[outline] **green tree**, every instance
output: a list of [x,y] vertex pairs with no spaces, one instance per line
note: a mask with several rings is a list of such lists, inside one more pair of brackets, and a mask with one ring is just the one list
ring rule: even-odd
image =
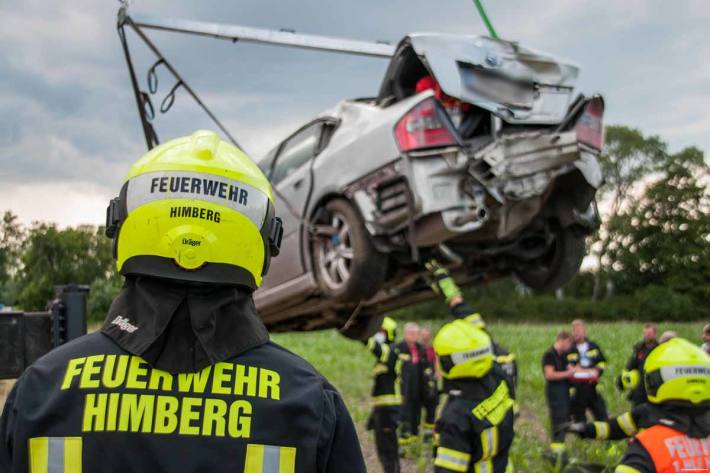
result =
[[600,159],[605,181],[597,195],[597,199],[602,205],[602,227],[598,233],[590,238],[590,254],[594,255],[597,261],[597,268],[594,281],[593,298],[597,300],[600,296],[603,278],[612,268],[614,261],[609,255],[609,246],[616,237],[610,230],[608,222],[613,221],[624,209],[635,205],[634,190],[662,167],[667,158],[667,145],[657,136],[644,136],[639,130],[623,126],[608,126],[605,130],[605,147]]
[[25,310],[43,310],[54,294],[54,286],[69,283],[90,284],[97,280],[105,280],[111,277],[112,271],[111,243],[103,234],[103,229],[92,226],[80,226],[76,228],[59,229],[55,224],[38,223],[31,228],[24,243],[21,259],[22,265],[18,278],[21,288],[18,304]]
[[23,236],[23,229],[16,215],[9,211],[5,211],[0,222],[0,302],[9,305],[15,303],[16,296],[14,276],[18,271],[19,267],[19,259]]
[[611,276],[620,289],[627,293],[653,285],[664,287],[692,297],[698,302],[710,300],[710,167],[705,163],[703,152],[696,148],[687,148],[677,153],[669,156],[664,163],[664,171],[658,179],[648,184],[635,205],[623,210],[608,222],[610,239],[609,250],[609,259],[614,262]]

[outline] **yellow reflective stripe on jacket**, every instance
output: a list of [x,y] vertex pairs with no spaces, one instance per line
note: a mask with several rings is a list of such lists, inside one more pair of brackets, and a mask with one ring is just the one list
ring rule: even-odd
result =
[[371,406],[396,406],[401,404],[402,400],[400,395],[396,394],[390,394],[386,395],[373,396],[371,400]]
[[595,422],[593,423],[596,435],[595,436],[596,439],[608,439],[609,435],[609,430],[610,430],[608,422]]
[[283,447],[267,445],[253,444],[248,444],[247,447],[244,473],[295,473],[295,468],[296,448],[292,447]]
[[443,447],[438,447],[436,453],[435,466],[445,468],[453,471],[465,473],[468,469],[468,465],[471,457],[468,453],[455,450]]
[[627,412],[616,418],[621,429],[627,436],[631,437],[636,434],[638,430],[632,416],[630,412]]
[[640,471],[632,467],[624,465],[618,465],[614,471],[614,473],[641,473]]
[[511,353],[512,354],[504,355],[500,355],[496,357],[495,356],[495,361],[500,364],[506,364],[513,363],[516,359],[516,358],[515,354]]
[[491,459],[487,459],[478,462],[474,464],[474,473],[493,473],[493,463]]
[[82,437],[38,437],[29,439],[29,447],[30,473],[81,473],[82,469]]
[[493,394],[478,404],[472,411],[473,415],[477,418],[481,420],[485,418],[493,425],[497,425],[501,423],[509,409],[513,408],[514,402],[510,397],[508,387],[505,381],[502,381]]
[[499,440],[498,429],[496,426],[483,430],[480,435],[481,441],[482,450],[482,454],[481,459],[487,459],[492,458],[498,453],[499,447]]
[[381,363],[386,363],[389,357],[390,353],[390,346],[386,344],[381,344],[380,346],[381,350],[381,354],[379,359]]

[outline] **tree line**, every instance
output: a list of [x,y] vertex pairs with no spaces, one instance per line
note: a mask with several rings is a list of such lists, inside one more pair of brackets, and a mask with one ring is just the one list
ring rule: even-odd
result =
[[[624,126],[608,126],[606,130],[606,144],[600,160],[606,180],[597,195],[602,221],[600,230],[588,238],[588,252],[593,262],[558,294],[530,294],[513,281],[505,280],[469,291],[469,295],[491,317],[530,319],[552,319],[579,316],[604,319],[627,318],[666,320],[696,320],[710,318],[710,169],[702,151],[694,146],[670,153],[667,143],[658,136],[646,136],[638,130]],[[53,223],[37,222],[25,227],[9,209],[4,212],[0,226],[0,303],[28,311],[43,310],[54,293],[54,286],[69,283],[90,284],[89,310],[91,319],[102,320],[122,281],[115,271],[111,241],[105,237],[103,227],[87,225],[63,228]],[[410,310],[408,315],[430,317],[440,312],[441,308],[426,304]]]

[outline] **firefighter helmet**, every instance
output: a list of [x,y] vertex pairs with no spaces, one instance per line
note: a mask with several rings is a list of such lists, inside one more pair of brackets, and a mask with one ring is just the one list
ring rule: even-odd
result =
[[143,275],[202,283],[241,285],[253,290],[259,286],[268,269],[270,257],[278,254],[282,232],[280,219],[274,216],[272,189],[269,182],[254,162],[242,151],[210,131],[198,131],[191,135],[171,140],[151,150],[132,166],[118,197],[111,201],[107,210],[107,235],[114,239],[114,254],[119,272],[124,275]]
[[631,391],[635,389],[639,384],[640,378],[639,370],[635,369],[631,370],[623,369],[620,377],[620,381],[623,391]]
[[694,406],[710,404],[710,356],[697,346],[684,339],[676,337],[660,344],[650,352],[644,364],[646,389],[649,401],[653,403],[667,403]]
[[390,343],[394,342],[396,337],[396,331],[397,325],[396,321],[389,317],[385,317],[382,322],[381,328],[386,335],[387,342]]
[[491,339],[485,331],[464,320],[456,320],[443,326],[434,338],[433,346],[438,358],[442,375],[447,379],[468,378],[480,378],[487,374],[492,368],[494,359]]

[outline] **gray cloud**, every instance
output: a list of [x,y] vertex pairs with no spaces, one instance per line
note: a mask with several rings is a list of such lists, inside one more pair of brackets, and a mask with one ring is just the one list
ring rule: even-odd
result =
[[[0,207],[30,205],[17,199],[27,185],[73,186],[92,200],[114,194],[130,164],[145,150],[124,61],[114,26],[118,2],[86,0],[51,2],[39,0],[6,0],[0,3],[0,184]],[[705,111],[709,102],[710,52],[706,25],[710,17],[710,6],[705,0],[690,0],[675,8],[660,0],[523,1],[515,2],[486,2],[491,17],[501,35],[573,60],[582,66],[579,89],[588,92],[601,91],[607,99],[606,121],[640,127],[644,132],[661,134],[674,149],[694,144],[706,149],[710,146],[710,119]],[[154,32],[150,36],[247,149],[258,156],[300,124],[343,98],[376,94],[387,61],[252,45]],[[291,27],[299,32],[395,42],[411,31],[446,31],[460,33],[485,32],[470,0],[315,1],[243,0],[238,2],[137,0],[132,9],[165,16],[234,23],[267,28]],[[211,124],[181,90],[171,113],[156,117],[157,131],[163,140]],[[154,58],[132,37],[131,42],[141,82]],[[160,89],[154,100],[156,107],[173,82],[161,72]]]

